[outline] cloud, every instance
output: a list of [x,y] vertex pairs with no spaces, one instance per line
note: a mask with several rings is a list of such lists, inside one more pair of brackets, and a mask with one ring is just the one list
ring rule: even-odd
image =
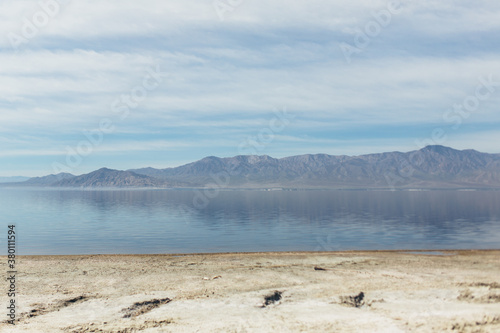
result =
[[[356,37],[377,19],[376,14],[389,11],[390,1],[283,1],[245,0],[224,14],[223,21],[211,1],[90,1],[42,0],[42,4],[58,2],[60,9],[24,43],[14,50],[8,36],[22,35],[22,26],[44,11],[38,1],[1,2],[0,7],[0,130],[10,141],[0,140],[4,158],[29,154],[51,156],[67,145],[75,145],[82,137],[82,131],[96,129],[102,119],[110,119],[116,128],[108,137],[109,144],[101,148],[121,154],[142,149],[149,151],[168,149],[161,142],[185,143],[188,151],[182,160],[199,157],[198,147],[209,147],[214,151],[207,154],[233,155],[238,143],[265,127],[274,110],[286,107],[297,119],[264,151],[279,155],[321,150],[333,153],[342,146],[354,152],[382,151],[399,147],[413,147],[415,138],[423,135],[423,128],[449,127],[445,113],[475,93],[480,79],[493,75],[493,80],[500,83],[499,47],[498,43],[500,4],[494,1],[401,1],[401,7],[377,33],[347,61],[339,46],[342,42],[358,48]],[[113,111],[113,105],[142,85],[150,68],[159,68],[164,76],[158,87],[147,92],[147,97],[129,109],[126,118]],[[497,107],[500,97],[500,86],[469,116],[462,119],[464,125],[475,125],[477,133],[487,133],[484,123],[500,123]],[[398,134],[401,145],[391,143],[395,134],[381,132],[384,128],[407,128],[407,138]],[[350,132],[349,139],[339,140],[339,133]],[[490,147],[475,140],[478,149]],[[31,139],[22,139],[29,132]]]

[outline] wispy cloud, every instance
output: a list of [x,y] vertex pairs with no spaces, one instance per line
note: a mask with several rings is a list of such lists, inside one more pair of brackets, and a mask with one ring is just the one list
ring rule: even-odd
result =
[[[94,151],[91,164],[82,163],[74,172],[89,171],[99,163],[119,166],[127,156],[138,162],[171,165],[172,161],[187,161],[208,155],[233,156],[240,142],[263,127],[275,109],[285,106],[297,119],[267,147],[263,153],[278,156],[308,152],[353,153],[414,148],[416,139],[428,136],[434,128],[450,126],[442,116],[447,110],[474,93],[480,78],[492,75],[494,82],[500,82],[500,47],[498,43],[500,3],[492,1],[401,1],[399,14],[348,64],[339,47],[341,43],[355,44],[356,35],[388,7],[388,1],[275,1],[271,3],[260,0],[246,1],[220,20],[210,1],[95,1],[80,2],[57,0],[60,10],[30,39],[15,49],[9,36],[23,34],[23,26],[43,9],[38,1],[2,2],[0,6],[0,128],[4,140],[0,139],[0,164],[11,165],[17,163],[14,157],[25,156],[20,163],[30,163],[43,171],[65,147],[76,145],[83,137],[82,131],[96,129],[103,118],[111,119],[115,128]],[[484,124],[500,124],[497,107],[500,97],[500,86],[464,123],[460,130],[450,132],[449,145],[468,146],[465,142],[474,143],[476,149],[492,151],[492,146],[474,138],[496,134]],[[113,103],[142,83],[147,69],[156,66],[166,75],[162,83],[123,119],[113,112]],[[146,152],[176,151],[171,154],[158,154],[156,160]],[[47,157],[29,161],[29,156]],[[5,169],[0,176],[11,174]]]

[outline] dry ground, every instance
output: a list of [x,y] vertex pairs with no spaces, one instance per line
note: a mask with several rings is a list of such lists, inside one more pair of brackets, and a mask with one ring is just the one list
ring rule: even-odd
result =
[[[174,255],[100,255],[78,256],[23,256],[18,258],[17,290],[18,318],[15,326],[5,323],[5,313],[0,326],[0,332],[279,332],[500,332],[500,251],[444,251],[445,255],[433,255],[396,252],[282,253]],[[0,270],[7,272],[6,257],[0,257]],[[3,310],[8,303],[5,291],[0,298]]]

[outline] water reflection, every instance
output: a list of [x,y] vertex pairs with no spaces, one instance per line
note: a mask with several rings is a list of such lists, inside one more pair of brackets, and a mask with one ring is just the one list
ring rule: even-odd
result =
[[388,191],[301,191],[285,192],[247,191],[221,191],[203,210],[193,207],[194,190],[135,190],[105,191],[1,189],[0,200],[4,225],[15,222],[20,233],[19,253],[24,254],[108,253],[160,253],[193,252],[323,250],[370,249],[397,249],[498,248],[500,244],[500,191],[459,192],[455,191],[392,192]]

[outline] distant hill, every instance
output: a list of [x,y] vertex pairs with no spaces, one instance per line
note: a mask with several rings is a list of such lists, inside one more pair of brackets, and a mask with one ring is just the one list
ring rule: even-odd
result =
[[29,186],[45,186],[54,184],[56,182],[66,179],[70,179],[75,177],[75,176],[69,173],[60,173],[54,175],[54,174],[46,176],[41,177],[37,177],[31,178],[24,182],[23,184]]
[[122,171],[105,168],[98,169],[99,170],[86,174],[61,180],[53,183],[52,186],[61,187],[156,187],[160,186],[161,187],[167,186],[170,184],[165,180],[151,177],[134,173],[130,171]]
[[71,187],[198,187],[213,186],[233,188],[489,188],[500,188],[500,154],[489,154],[471,150],[457,150],[442,146],[428,146],[422,149],[405,153],[393,152],[355,156],[317,154],[313,155],[309,154],[276,159],[269,156],[237,156],[229,158],[207,157],[195,162],[174,168],[156,169],[151,167],[125,171],[114,170],[103,168],[85,175],[77,176],[62,174],[36,178],[17,184],[36,186]]
[[17,176],[13,176],[11,177],[0,177],[0,183],[10,183],[23,182],[31,178],[29,177]]
[[0,181],[0,186],[10,186],[8,187],[17,186],[51,186],[57,182],[62,180],[71,178],[76,177],[69,173],[60,173],[41,177],[35,177],[31,178],[25,177],[14,177],[17,178],[21,178],[15,182],[7,182],[1,183]]

